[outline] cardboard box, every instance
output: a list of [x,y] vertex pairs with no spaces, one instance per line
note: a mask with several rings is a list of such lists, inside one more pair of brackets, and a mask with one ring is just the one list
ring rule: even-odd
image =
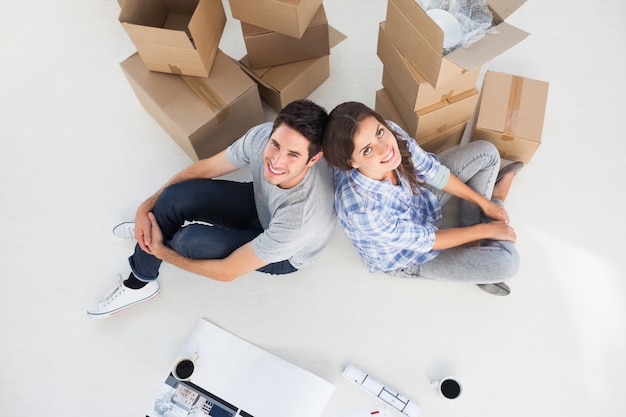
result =
[[[468,122],[464,121],[454,126],[416,140],[420,147],[428,152],[439,153],[445,150],[461,143]],[[407,129],[402,121],[398,112],[384,88],[376,92],[375,110],[384,118],[392,121],[399,125],[404,130],[408,133]]]
[[[268,68],[254,69],[250,68],[247,57],[243,57],[239,62],[241,66],[258,85],[261,98],[275,110],[279,111],[287,104],[294,100],[305,98],[321,85],[330,76],[330,55],[322,57],[280,65]],[[347,37],[329,25],[329,36],[331,49]]]
[[501,157],[510,160],[528,163],[538,148],[541,142],[549,84],[546,82],[498,72],[488,71],[485,76],[471,140],[487,140],[495,144],[499,150]]
[[421,138],[419,142],[420,147],[426,151],[431,153],[438,154],[461,143],[468,123],[467,120],[442,131],[434,133],[431,135]]
[[208,77],[211,69],[226,22],[226,16],[221,0],[124,0],[119,20],[130,37],[146,67],[153,71]]
[[402,87],[397,85],[393,79],[385,74],[385,69],[383,69],[383,77],[386,81],[385,91],[394,105],[402,120],[407,128],[407,132],[417,140],[437,132],[441,132],[451,127],[467,121],[474,115],[477,103],[479,99],[479,91],[475,88],[454,96],[447,98],[434,107],[430,107],[414,111],[412,107],[405,101],[399,92]]
[[324,7],[322,6],[315,15],[311,23],[300,39],[289,36],[241,21],[241,23],[250,69],[265,68],[288,63],[321,57],[330,54],[329,29]]
[[416,126],[414,137],[418,142],[422,139],[434,134],[443,132],[464,122],[468,122],[474,114],[479,97],[479,93],[477,89],[473,90],[451,98],[446,106],[426,113],[415,112],[414,117],[409,121],[405,121],[409,127]]
[[[155,72],[147,70],[138,54],[134,54],[120,64],[132,88],[143,106],[193,160],[205,158],[220,152],[245,133],[250,127],[266,121],[256,84],[248,77],[230,57],[218,50],[210,77],[202,78]],[[195,93],[187,82],[202,93]]]
[[235,19],[292,37],[301,38],[304,33],[322,4],[324,0],[229,0],[232,15]]
[[[446,82],[442,83],[435,89],[425,78],[400,52],[392,43],[385,29],[385,21],[379,25],[379,32],[377,54],[384,66],[382,85],[387,89],[389,94],[398,94],[402,96],[404,101],[415,111],[426,109],[434,110],[445,105],[446,100],[454,96],[476,88],[476,84],[481,70],[480,66],[472,70],[461,70],[458,76]],[[395,98],[393,102],[399,102],[400,98]],[[397,91],[394,86],[402,86]],[[390,83],[389,77],[394,81]]]
[[408,130],[395,106],[391,100],[386,90],[383,88],[377,91],[376,90],[375,107],[375,111],[381,115],[385,120],[390,120],[394,122],[401,127],[404,131],[408,133]]
[[260,98],[278,112],[287,104],[295,100],[306,98],[328,78],[330,73],[329,54],[323,57],[260,69],[250,69],[246,56],[240,60],[241,66],[258,85]]
[[443,32],[439,27],[414,0],[388,0],[386,23],[386,29],[392,42],[398,49],[419,71],[435,87],[459,75],[463,69],[470,70],[483,65],[526,38],[529,34],[507,23],[505,19],[523,4],[526,0],[487,0],[489,8],[492,12],[496,33],[492,34],[486,34],[483,38],[467,47],[460,47],[443,57]]

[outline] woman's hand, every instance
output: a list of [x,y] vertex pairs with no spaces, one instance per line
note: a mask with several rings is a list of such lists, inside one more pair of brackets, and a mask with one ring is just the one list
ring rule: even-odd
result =
[[500,205],[489,200],[485,199],[485,203],[481,207],[484,214],[489,218],[497,221],[501,221],[508,224],[510,220],[507,212],[505,208]]
[[497,240],[510,241],[514,243],[516,242],[516,234],[513,228],[508,224],[502,221],[494,221],[480,225],[486,228],[487,234],[485,237],[486,239]]

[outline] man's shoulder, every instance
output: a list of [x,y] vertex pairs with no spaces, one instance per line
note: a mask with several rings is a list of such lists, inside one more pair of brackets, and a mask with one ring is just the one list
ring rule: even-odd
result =
[[256,140],[268,139],[273,126],[273,122],[267,122],[260,124],[253,127],[246,133],[246,136],[250,136]]
[[255,126],[249,129],[238,141],[254,144],[265,142],[269,137],[272,129],[273,123],[270,122],[266,122]]
[[244,135],[229,146],[227,150],[229,159],[233,164],[240,167],[251,162],[254,157],[259,155],[259,150],[263,149],[269,138],[273,124],[270,122],[265,122],[249,129]]

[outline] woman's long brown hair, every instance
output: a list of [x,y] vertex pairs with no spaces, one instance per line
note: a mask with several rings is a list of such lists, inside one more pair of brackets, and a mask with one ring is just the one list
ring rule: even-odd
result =
[[323,147],[324,157],[330,165],[345,171],[352,169],[350,162],[354,149],[353,139],[357,132],[361,121],[368,117],[373,117],[382,125],[392,132],[397,141],[401,157],[401,164],[397,169],[402,176],[408,180],[414,194],[419,194],[420,183],[417,179],[411,155],[408,149],[408,143],[395,131],[388,124],[376,111],[359,102],[345,102],[334,108],[328,116],[323,141]]

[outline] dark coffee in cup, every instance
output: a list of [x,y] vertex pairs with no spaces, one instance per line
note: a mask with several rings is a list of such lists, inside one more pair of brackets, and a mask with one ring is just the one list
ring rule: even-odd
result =
[[194,371],[195,367],[194,362],[189,359],[182,359],[176,366],[174,370],[174,375],[177,379],[181,380],[185,380],[191,377]]
[[198,353],[194,353],[190,356],[184,356],[179,358],[175,363],[172,368],[172,373],[175,378],[181,381],[185,381],[190,379],[195,369],[195,363],[198,358]]
[[461,388],[460,383],[453,379],[444,379],[440,384],[440,390],[442,395],[446,398],[450,399],[454,399],[458,397],[461,393]]

